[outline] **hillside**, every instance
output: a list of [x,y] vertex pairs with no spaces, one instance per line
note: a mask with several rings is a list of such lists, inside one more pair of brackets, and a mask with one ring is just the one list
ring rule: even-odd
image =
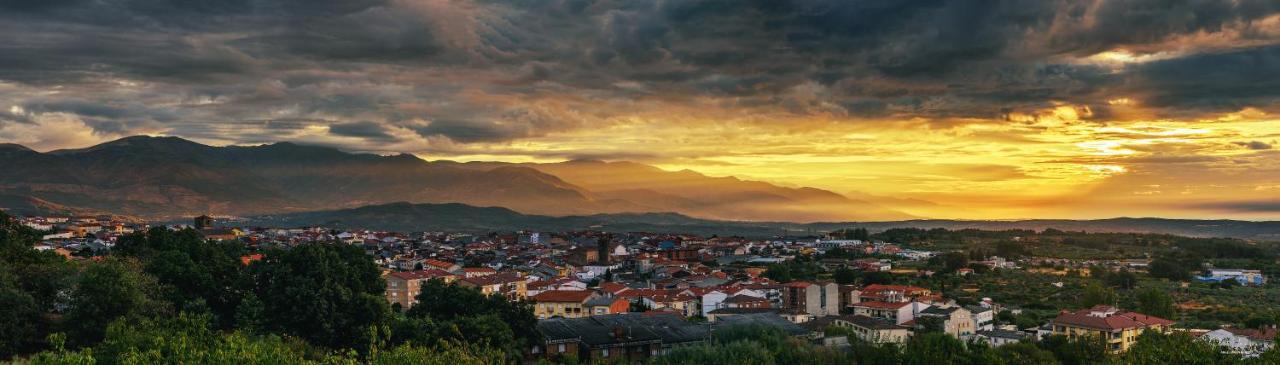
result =
[[1049,228],[1070,231],[1172,234],[1193,237],[1227,237],[1247,239],[1280,241],[1280,222],[1257,222],[1222,220],[1183,220],[1152,218],[1122,218],[1095,220],[958,221],[948,220],[917,220],[886,222],[836,222],[803,224],[780,222],[750,222],[705,220],[674,213],[604,214],[556,217],[522,214],[505,208],[468,206],[461,204],[423,204],[393,203],[349,209],[253,217],[245,223],[252,225],[284,227],[317,226],[403,231],[464,231],[477,232],[523,230],[558,231],[591,229],[620,232],[695,233],[707,235],[736,235],[753,237],[798,236],[817,234],[844,228],[864,227],[876,232],[892,228],[931,228],[1000,230],[1015,229],[1043,230]]
[[[333,148],[284,143],[255,146],[213,147],[174,137],[134,136],[86,148],[39,153],[18,145],[0,145],[0,194],[13,197],[9,201],[36,200],[74,210],[97,211],[156,219],[168,219],[204,214],[243,216],[351,208],[395,202],[428,203],[460,203],[478,206],[500,206],[523,213],[558,216],[615,213],[675,212],[701,218],[762,221],[884,220],[910,218],[905,214],[823,190],[807,188],[784,188],[761,182],[709,177],[688,171],[669,172],[644,165],[623,162],[573,161],[560,164],[531,164],[427,162],[407,154],[385,156],[344,152]],[[14,211],[32,210],[29,204],[13,204]]]

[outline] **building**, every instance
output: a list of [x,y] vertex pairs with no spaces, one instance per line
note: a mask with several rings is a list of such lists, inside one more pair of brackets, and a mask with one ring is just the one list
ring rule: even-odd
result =
[[214,219],[207,215],[201,215],[193,219],[193,227],[197,230],[203,230],[214,227]]
[[861,315],[876,318],[886,319],[896,324],[902,324],[913,320],[918,313],[923,310],[929,308],[928,304],[916,302],[861,302],[853,305],[854,315]]
[[599,296],[587,301],[585,305],[591,316],[628,313],[630,303],[628,300],[617,297],[611,297]]
[[859,340],[870,343],[877,344],[889,343],[900,344],[905,343],[912,333],[908,327],[899,325],[890,320],[862,315],[844,315],[833,320],[832,325],[849,329],[852,334]]
[[501,295],[511,300],[520,300],[528,297],[527,290],[527,281],[517,273],[504,273],[496,274],[466,277],[458,281],[460,286],[476,288],[486,295],[492,295],[496,294]]
[[556,317],[571,318],[589,317],[591,313],[588,308],[587,302],[600,296],[593,291],[584,290],[580,291],[558,290],[551,290],[542,292],[532,297],[535,302],[534,315],[540,319],[544,319]]
[[801,312],[814,317],[820,317],[840,314],[840,295],[839,286],[833,282],[819,282],[815,283],[805,282],[792,282],[784,285],[782,289],[782,309],[789,311]]
[[972,305],[964,307],[971,312],[974,324],[973,327],[975,331],[989,330],[993,330],[994,328],[995,311],[991,308],[980,305]]
[[902,285],[888,285],[872,284],[865,287],[858,293],[859,301],[888,302],[905,302],[918,298],[930,296],[932,292],[928,289],[919,287]]
[[492,268],[484,267],[467,267],[462,269],[465,278],[471,278],[497,274],[497,270]]
[[1224,328],[1208,332],[1199,338],[1224,347],[1233,353],[1248,357],[1255,357],[1272,348],[1275,344],[1278,329],[1272,327],[1261,329]]
[[709,337],[711,329],[707,325],[690,323],[680,316],[668,314],[615,314],[582,318],[555,318],[538,321],[536,329],[542,335],[543,343],[533,347],[528,354],[528,359],[545,358],[554,361],[567,356],[573,356],[583,363],[641,363],[650,358],[664,353],[672,348],[702,343]]
[[997,347],[1013,343],[1019,342],[1030,337],[1028,334],[1020,331],[1002,330],[996,330],[978,330],[975,334],[975,339],[979,341],[985,342],[993,347]]
[[1235,269],[1211,269],[1208,275],[1195,277],[1197,281],[1219,283],[1226,280],[1234,280],[1238,283],[1243,285],[1258,286],[1264,285],[1266,281],[1265,275],[1259,270]]
[[439,279],[446,283],[451,283],[455,281],[457,277],[451,273],[439,270],[432,269],[430,270],[408,271],[388,274],[385,279],[387,284],[385,291],[385,295],[390,304],[400,304],[400,308],[407,309],[417,303],[417,297],[421,290],[422,284],[429,280]]
[[1075,312],[1064,311],[1050,322],[1052,335],[1062,335],[1072,338],[1087,336],[1095,336],[1105,340],[1108,350],[1114,353],[1124,352],[1135,343],[1139,335],[1148,330],[1167,332],[1174,322],[1169,320],[1134,312],[1122,312],[1111,306],[1100,305],[1092,308],[1080,310]]
[[960,339],[967,339],[974,334],[975,330],[974,326],[975,322],[970,311],[962,307],[955,306],[947,307],[932,306],[919,311],[916,315],[915,322],[918,327],[927,318],[932,318],[940,321],[942,331],[947,334]]

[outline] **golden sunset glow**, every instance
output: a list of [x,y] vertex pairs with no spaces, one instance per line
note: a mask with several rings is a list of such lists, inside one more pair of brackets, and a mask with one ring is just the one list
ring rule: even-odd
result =
[[[106,48],[127,44],[158,59],[141,60],[94,48],[56,68],[0,60],[0,111],[0,140],[44,151],[84,146],[130,135],[173,135],[213,145],[249,145],[288,141],[382,154],[405,152],[429,160],[547,163],[579,159],[638,162],[665,169],[823,189],[853,197],[880,198],[894,210],[929,218],[1091,218],[1129,216],[1280,218],[1276,186],[1280,176],[1280,77],[1280,15],[1232,2],[1213,2],[1152,13],[1119,1],[1048,1],[1032,5],[989,4],[980,20],[957,17],[964,4],[872,6],[862,2],[827,2],[771,8],[678,1],[629,6],[607,1],[580,7],[463,1],[391,0],[354,8],[324,8],[325,21],[308,14],[274,14],[316,26],[295,28],[270,21],[234,32],[216,32],[182,23],[149,25],[192,34],[179,40],[141,31],[130,17],[85,27],[119,27],[119,32],[95,38]],[[33,41],[33,37],[0,36],[0,42],[28,56],[74,54],[71,50]],[[43,40],[88,34],[48,30]]]

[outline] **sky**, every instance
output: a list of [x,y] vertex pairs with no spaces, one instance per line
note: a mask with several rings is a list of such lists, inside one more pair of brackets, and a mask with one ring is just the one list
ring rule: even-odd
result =
[[643,162],[667,169],[762,180],[788,186],[811,186],[855,196],[867,194],[912,200],[908,213],[939,218],[1092,218],[1122,216],[1280,219],[1280,2],[1273,0],[1032,0],[599,0],[11,0],[0,2],[0,142],[18,143],[41,151],[85,146],[130,135],[172,135],[214,145],[245,145],[290,141],[375,153],[409,152],[429,160],[551,162],[583,158]]

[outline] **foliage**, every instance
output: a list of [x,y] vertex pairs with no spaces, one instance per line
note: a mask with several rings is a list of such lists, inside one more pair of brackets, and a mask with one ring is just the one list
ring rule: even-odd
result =
[[393,338],[416,339],[417,343],[434,339],[458,340],[473,343],[485,342],[494,347],[508,351],[513,357],[519,355],[524,348],[539,342],[540,338],[536,329],[536,319],[532,313],[532,303],[525,301],[511,301],[501,295],[485,295],[476,289],[463,287],[456,284],[447,284],[439,280],[430,280],[423,284],[416,305],[405,312],[406,321],[411,324],[398,326],[399,333],[393,332]]
[[1138,306],[1137,305],[1138,312],[1158,317],[1169,319],[1175,318],[1176,313],[1173,300],[1168,294],[1155,288],[1144,290],[1138,294],[1137,298]]
[[1059,335],[1053,335],[1042,339],[1039,345],[1052,353],[1059,362],[1064,365],[1092,365],[1105,364],[1107,360],[1107,354],[1106,345],[1103,339],[1090,337],[1076,338],[1069,338]]
[[1094,282],[1085,286],[1080,301],[1080,306],[1088,308],[1098,305],[1115,305],[1117,298],[1115,291],[1110,288],[1106,287]]
[[81,274],[70,296],[70,302],[65,318],[65,327],[73,343],[80,346],[90,345],[99,341],[103,338],[109,324],[119,319],[127,321],[137,321],[153,317],[167,312],[166,306],[156,300],[158,289],[155,279],[142,272],[141,266],[136,260],[128,259],[109,258],[100,263],[88,266]]
[[234,324],[237,307],[249,285],[249,279],[240,260],[245,251],[241,244],[234,242],[208,242],[197,232],[191,229],[173,231],[163,227],[159,227],[121,237],[112,253],[118,256],[131,257],[145,262],[145,271],[157,279],[164,288],[164,296],[177,310],[192,310],[206,307],[214,314],[216,323],[222,328],[231,328]]
[[1164,334],[1154,331],[1147,331],[1142,334],[1134,345],[1130,347],[1128,351],[1116,359],[1115,363],[1136,365],[1175,364],[1236,364],[1242,361],[1239,357],[1222,351],[1216,346],[1204,341],[1200,341],[1185,333]]
[[387,301],[383,297],[385,285],[379,270],[359,247],[343,245],[303,244],[288,250],[271,251],[251,266],[256,285],[255,293],[262,303],[266,330],[301,337],[314,344],[337,349],[364,349],[369,347],[367,329],[387,320],[389,313]]

